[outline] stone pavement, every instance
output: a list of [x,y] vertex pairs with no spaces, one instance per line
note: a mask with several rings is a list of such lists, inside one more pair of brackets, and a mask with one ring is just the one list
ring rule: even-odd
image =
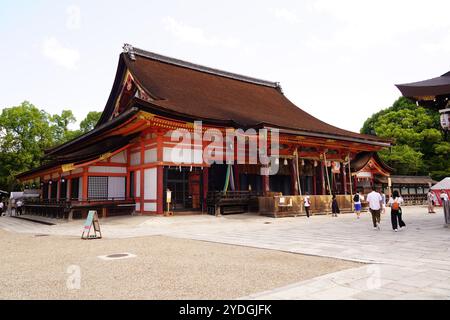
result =
[[[258,293],[242,298],[249,299],[450,299],[450,229],[443,228],[444,220],[442,211],[435,215],[428,215],[425,207],[408,207],[403,210],[407,229],[394,234],[390,226],[390,214],[382,215],[382,231],[373,230],[370,217],[367,213],[359,220],[352,214],[341,215],[337,218],[326,216],[274,219],[247,214],[221,217],[201,216],[112,218],[101,221],[102,231],[105,238],[121,238],[159,235],[285,251],[293,253],[314,255],[363,262],[366,266],[330,274],[266,292]],[[2,217],[0,221],[0,228],[15,232],[49,234],[80,237],[82,222],[65,223],[52,226],[38,225],[31,222]]]

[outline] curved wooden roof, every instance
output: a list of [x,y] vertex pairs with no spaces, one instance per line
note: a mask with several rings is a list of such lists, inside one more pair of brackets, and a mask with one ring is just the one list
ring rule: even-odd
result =
[[198,65],[133,48],[131,52],[121,54],[115,83],[108,102],[99,123],[101,125],[111,119],[119,92],[120,84],[123,79],[125,70],[129,70],[137,84],[150,96],[155,98],[151,103],[165,112],[172,112],[179,115],[183,114],[187,117],[228,123],[233,126],[243,128],[267,126],[300,131],[307,133],[325,134],[336,139],[353,138],[365,143],[375,142],[390,143],[389,141],[370,135],[364,135],[335,127],[312,116],[296,106],[284,96],[278,83],[253,78]]
[[417,82],[395,85],[401,92],[403,96],[411,98],[429,97],[433,97],[445,95],[450,95],[450,71],[441,76],[426,80]]

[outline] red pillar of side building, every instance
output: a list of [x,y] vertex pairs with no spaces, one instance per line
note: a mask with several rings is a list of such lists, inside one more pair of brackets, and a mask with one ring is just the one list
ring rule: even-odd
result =
[[291,187],[293,195],[299,195],[298,182],[296,170],[295,166],[294,161],[290,161],[290,169]]
[[126,151],[127,163],[127,169],[126,186],[126,191],[125,198],[132,198],[135,196],[130,194],[131,190],[130,173],[130,154],[130,149],[129,147]]
[[145,162],[145,145],[144,138],[146,137],[141,137],[140,150],[140,210],[141,214],[144,214],[145,208],[144,193],[145,195],[145,170],[143,166],[144,166]]
[[164,174],[163,155],[164,141],[163,143],[164,131],[157,131],[157,160],[159,164],[157,168],[157,214],[164,214]]
[[61,197],[61,180],[59,177],[57,184],[57,201],[59,201]]
[[88,169],[86,168],[84,168],[82,179],[82,199],[83,201],[87,201],[88,199]]
[[341,167],[341,190],[345,196],[348,192],[347,191],[347,178],[346,168],[344,164],[342,162]]
[[206,204],[207,199],[207,195],[209,190],[209,168],[204,166],[202,175],[203,193],[203,207],[206,208],[207,206],[207,202]]
[[164,171],[164,167],[161,165],[157,167],[157,214],[163,214],[164,212],[164,202],[163,204],[164,199],[163,180]]
[[72,188],[72,179],[70,178],[66,180],[67,186],[67,193],[66,198],[69,200],[71,200]]
[[266,194],[270,192],[270,176],[268,175],[262,175],[263,188],[264,194]]
[[321,188],[320,188],[321,190],[320,194],[322,195],[326,195],[325,177],[324,163],[322,160],[320,163],[319,169],[320,167],[320,179],[321,185],[320,183]]

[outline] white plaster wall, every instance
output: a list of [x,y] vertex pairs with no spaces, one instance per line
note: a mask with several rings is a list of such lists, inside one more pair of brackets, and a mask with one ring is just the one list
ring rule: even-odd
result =
[[108,177],[108,199],[117,198],[125,198],[125,188],[126,190],[125,181],[125,177]]
[[171,148],[165,147],[163,150],[163,158],[165,162],[179,163],[182,164],[188,164],[192,163],[192,150],[183,148]]
[[152,212],[156,212],[157,210],[157,204],[155,203],[145,203],[144,206],[144,211]]
[[141,173],[140,170],[136,170],[138,171],[135,171],[135,180],[136,184],[135,193],[135,197],[140,197],[141,193],[140,188],[141,181],[140,176]]
[[133,166],[140,165],[140,158],[141,156],[140,152],[135,152],[130,155],[130,165]]
[[150,149],[145,151],[145,163],[152,163],[157,162],[157,149]]
[[96,173],[113,173],[126,174],[127,172],[127,171],[126,167],[118,167],[100,166],[91,166],[93,167],[89,167],[89,172]]
[[112,157],[111,158],[111,162],[122,163],[127,163],[127,155],[126,151],[123,151],[117,154]]
[[156,200],[157,196],[157,169],[155,168],[150,168],[152,169],[148,169],[144,170],[144,199],[147,200]]
[[76,169],[71,171],[72,176],[74,174],[78,174],[83,172],[83,169],[82,168],[78,168]]

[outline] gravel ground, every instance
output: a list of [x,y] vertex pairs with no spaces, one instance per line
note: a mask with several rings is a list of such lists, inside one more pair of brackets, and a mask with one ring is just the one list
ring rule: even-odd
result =
[[[16,234],[0,230],[0,299],[232,299],[286,285],[336,271],[361,266],[356,263],[333,259],[300,255],[274,251],[157,236],[127,239],[108,239],[83,241],[78,238],[49,236],[39,237],[32,235]],[[67,283],[69,276],[70,266],[79,266],[81,273],[80,289],[68,290]],[[101,260],[98,256],[124,252],[135,254],[135,258],[110,261]]]

